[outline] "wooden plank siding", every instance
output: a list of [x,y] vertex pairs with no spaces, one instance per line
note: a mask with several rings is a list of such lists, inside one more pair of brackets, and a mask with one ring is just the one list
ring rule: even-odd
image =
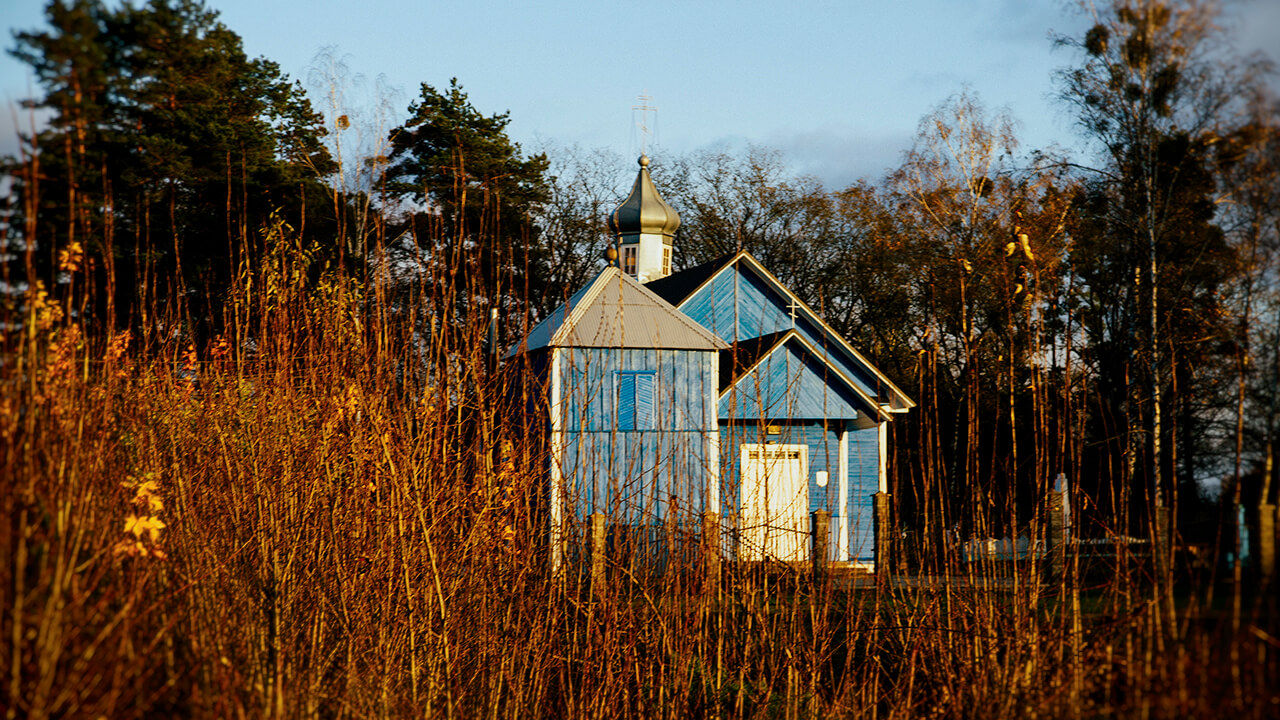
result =
[[848,440],[848,493],[849,553],[850,559],[869,564],[873,563],[875,546],[874,527],[874,502],[872,496],[881,489],[881,435],[879,425],[865,428],[850,428]]
[[560,372],[565,393],[562,407],[563,429],[569,432],[615,432],[617,419],[615,372],[655,371],[657,375],[655,429],[669,431],[708,431],[717,427],[718,357],[716,352],[660,349],[592,348],[559,348],[562,358]]
[[794,419],[858,419],[860,407],[864,414],[876,411],[832,377],[832,370],[793,341],[778,346],[722,395],[719,405],[720,418],[749,419],[787,418]]

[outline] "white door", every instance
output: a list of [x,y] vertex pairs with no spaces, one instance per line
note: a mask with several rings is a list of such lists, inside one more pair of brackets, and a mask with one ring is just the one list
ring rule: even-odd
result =
[[740,533],[740,560],[757,561],[768,559],[790,562],[808,561],[810,530],[807,461],[807,446],[800,445],[743,444],[741,448]]

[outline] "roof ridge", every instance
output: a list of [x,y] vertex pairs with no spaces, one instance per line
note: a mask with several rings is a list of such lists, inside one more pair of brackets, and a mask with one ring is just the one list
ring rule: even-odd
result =
[[[728,346],[726,342],[615,266],[608,266],[589,283],[530,332],[522,345],[512,349],[511,354],[546,347],[641,347],[721,350]],[[610,288],[618,288],[615,298],[607,296]]]

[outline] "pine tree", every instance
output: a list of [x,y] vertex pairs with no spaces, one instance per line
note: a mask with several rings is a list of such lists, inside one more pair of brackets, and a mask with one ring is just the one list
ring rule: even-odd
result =
[[544,154],[527,158],[506,133],[509,113],[483,114],[474,107],[455,77],[444,92],[422,83],[420,97],[409,106],[409,119],[390,133],[391,151],[386,175],[388,193],[412,205],[408,228],[429,259],[426,270],[432,282],[451,288],[455,306],[434,308],[435,318],[484,318],[492,308],[512,317],[544,305],[543,296],[559,297],[546,280],[551,276],[550,256],[533,217],[550,196],[546,175],[549,164]]

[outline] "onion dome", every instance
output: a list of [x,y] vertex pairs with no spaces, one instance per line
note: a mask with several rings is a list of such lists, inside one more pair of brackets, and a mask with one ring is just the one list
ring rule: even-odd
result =
[[649,174],[648,167],[650,160],[647,155],[642,155],[638,161],[640,169],[630,194],[623,202],[608,218],[609,229],[617,236],[641,234],[652,234],[673,237],[680,224],[679,214],[659,194]]

